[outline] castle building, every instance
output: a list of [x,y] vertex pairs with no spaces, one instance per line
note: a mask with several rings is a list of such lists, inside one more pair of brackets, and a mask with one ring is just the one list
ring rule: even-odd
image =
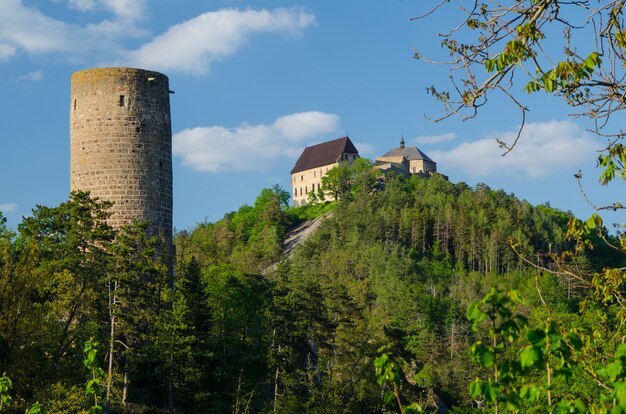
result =
[[309,193],[315,193],[321,188],[322,178],[329,170],[336,166],[341,162],[351,162],[359,158],[358,151],[348,136],[333,140],[305,148],[291,171],[291,187],[294,207],[306,205],[309,198]]
[[70,111],[70,187],[72,191],[79,190],[89,191],[92,196],[113,202],[109,224],[117,228],[134,220],[149,220],[153,233],[162,236],[171,251],[172,229],[172,139],[170,114],[169,85],[167,76],[156,72],[129,68],[97,68],[77,72],[72,75]]
[[401,137],[400,146],[390,150],[382,156],[376,158],[375,164],[377,168],[383,171],[393,171],[408,176],[414,174],[420,174],[425,176],[429,176],[436,171],[436,163],[420,150],[416,147],[405,147],[405,141]]

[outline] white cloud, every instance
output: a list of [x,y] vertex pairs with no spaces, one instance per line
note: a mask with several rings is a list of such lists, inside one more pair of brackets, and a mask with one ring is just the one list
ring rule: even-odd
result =
[[17,210],[17,206],[18,207],[16,203],[6,203],[4,204],[0,204],[0,211],[4,213],[9,213]]
[[299,9],[286,9],[280,8],[272,11],[264,10],[253,10],[225,9],[206,13],[171,27],[164,33],[130,54],[129,58],[133,66],[146,67],[162,70],[188,72],[198,74],[206,73],[213,62],[234,53],[247,42],[250,35],[256,33],[283,33],[291,35],[297,35],[316,22],[315,16]]
[[[138,20],[143,18],[146,13],[146,0],[67,0],[67,4],[69,8],[83,12],[92,12],[98,10],[105,10],[114,14],[117,18],[128,21],[129,20]],[[59,2],[62,0],[52,0],[55,2]]]
[[490,137],[474,141],[462,143],[450,151],[432,151],[430,155],[438,164],[441,171],[451,168],[456,168],[461,170],[470,177],[480,177],[492,175],[509,175],[514,176],[522,174],[534,179],[565,171],[575,172],[582,164],[589,161],[590,157],[601,145],[587,132],[575,124],[565,121],[554,121],[550,122],[526,124],[519,142],[509,154],[502,156],[503,151],[496,142],[496,137],[512,144],[517,132],[511,131],[501,134],[494,134]]
[[15,47],[8,44],[0,43],[0,61],[6,61],[10,58],[16,53],[16,49]]
[[[146,0],[102,0],[103,6],[107,9],[111,11],[117,16],[124,19],[137,20],[143,18],[145,14],[145,10]],[[79,0],[82,1],[86,0]]]
[[314,111],[296,113],[278,118],[273,124],[273,127],[283,136],[293,141],[300,141],[315,135],[318,131],[329,132],[335,131],[339,123],[339,117],[334,114],[330,114]]
[[17,77],[17,78],[12,81],[15,83],[25,81],[39,81],[43,79],[43,72],[40,70],[36,71],[30,72],[27,74],[21,75]]
[[280,8],[272,10],[254,10],[224,9],[205,13],[171,27],[163,33],[154,37],[135,50],[131,50],[124,46],[124,41],[131,38],[148,37],[148,32],[140,27],[135,22],[144,18],[148,13],[145,0],[67,0],[68,6],[82,11],[106,10],[114,14],[113,19],[104,19],[79,25],[49,17],[36,8],[24,6],[23,0],[0,0],[0,62],[7,61],[20,52],[31,54],[57,54],[73,61],[88,61],[92,65],[118,65],[144,67],[152,69],[202,74],[207,72],[213,62],[233,54],[246,44],[254,34],[271,33],[293,36],[299,35],[308,27],[317,23],[314,15],[297,8],[288,9]]
[[411,141],[412,143],[420,145],[437,144],[452,141],[456,139],[456,134],[450,132],[446,133],[437,135],[420,136],[414,137]]
[[274,162],[282,158],[295,158],[302,152],[304,140],[318,137],[338,130],[340,120],[338,115],[312,111],[287,115],[278,119],[271,124],[253,126],[246,124],[233,128],[218,126],[200,127],[182,130],[173,136],[173,154],[182,158],[183,164],[199,171],[214,172],[226,170],[255,171],[268,169]]
[[35,9],[28,8],[22,5],[21,0],[2,0],[0,4],[0,42],[11,47],[23,49],[31,53],[36,53],[56,51],[69,51],[71,42],[70,27],[64,23],[48,17]]
[[70,8],[78,10],[83,12],[88,11],[90,11],[96,8],[96,1],[94,0],[68,0],[68,4]]

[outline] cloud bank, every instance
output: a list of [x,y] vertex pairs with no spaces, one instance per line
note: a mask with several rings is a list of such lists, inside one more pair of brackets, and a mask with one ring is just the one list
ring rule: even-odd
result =
[[[288,36],[299,36],[307,28],[317,23],[315,16],[299,8],[266,10],[239,9],[233,8],[207,12],[186,21],[173,25],[161,34],[151,35],[138,24],[150,14],[145,0],[66,0],[67,7],[80,12],[90,12],[89,16],[101,16],[95,12],[105,13],[106,17],[91,23],[77,24],[52,18],[35,8],[25,6],[21,0],[0,0],[0,63],[9,61],[19,53],[34,55],[47,54],[58,54],[69,60],[99,60],[101,64],[111,64],[142,67],[158,70],[203,74],[209,70],[212,63],[233,54],[249,43],[254,35],[266,33]],[[146,39],[141,47],[129,48],[125,43],[130,39],[142,39]]]
[[166,32],[129,54],[131,66],[152,67],[160,70],[190,72],[202,74],[208,70],[212,62],[233,54],[243,45],[247,43],[251,35],[259,33],[276,33],[294,36],[300,35],[302,31],[316,22],[314,16],[301,10],[280,8],[272,11],[264,10],[249,10],[227,9],[207,13],[171,27]]
[[561,172],[569,171],[573,173],[585,163],[590,160],[601,145],[587,132],[575,124],[565,121],[554,121],[550,122],[526,124],[521,137],[513,151],[504,156],[495,139],[499,138],[509,143],[513,142],[517,132],[511,131],[500,134],[493,134],[486,138],[475,141],[465,142],[448,151],[430,151],[429,156],[436,160],[442,171],[452,168],[459,169],[468,176],[476,178],[494,175],[525,176],[532,179],[537,179]]
[[301,153],[305,140],[338,131],[340,120],[338,115],[314,111],[291,114],[278,118],[271,124],[252,125],[244,124],[234,128],[219,126],[199,127],[181,130],[173,136],[173,154],[181,158],[184,165],[198,171],[213,172],[232,170],[241,171],[256,171],[269,169],[273,163],[286,157],[294,159]]

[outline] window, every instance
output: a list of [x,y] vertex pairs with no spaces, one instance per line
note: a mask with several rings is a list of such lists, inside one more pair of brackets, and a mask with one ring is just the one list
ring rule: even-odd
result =
[[73,109],[76,110],[77,106],[77,101],[78,100],[74,99],[73,104]]
[[309,187],[305,186],[305,194],[308,194],[308,188]]
[[301,175],[301,182],[303,179],[303,175]]
[[300,188],[300,196],[302,196],[302,188]]
[[316,171],[314,171],[314,178],[316,178]]
[[315,192],[315,183],[313,183],[312,186],[312,192]]
[[298,196],[297,195],[297,189],[295,189],[294,192],[294,197]]
[[119,107],[124,107],[125,105],[125,95],[120,95],[119,98]]

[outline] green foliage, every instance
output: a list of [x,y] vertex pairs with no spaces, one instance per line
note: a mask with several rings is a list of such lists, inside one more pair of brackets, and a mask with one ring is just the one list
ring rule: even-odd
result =
[[353,199],[355,197],[362,196],[370,192],[374,187],[377,175],[381,172],[372,168],[374,164],[369,160],[360,158],[350,163],[346,162],[342,162],[337,166],[328,171],[322,178],[321,191],[321,197],[317,197],[322,201],[329,197],[333,200]]
[[103,408],[99,401],[101,398],[103,382],[105,375],[104,370],[99,365],[97,358],[99,344],[91,338],[85,342],[83,351],[85,358],[82,363],[91,375],[86,384],[85,395],[93,397],[94,404],[89,408],[89,413],[103,413]]
[[[393,389],[385,389],[383,396],[384,403],[390,405],[396,403],[399,413],[413,414],[422,413],[423,409],[419,404],[414,402],[407,406],[402,404],[401,397],[399,393],[400,375],[400,371],[397,365],[392,359],[391,355],[386,352],[382,352],[381,355],[374,360],[375,370],[378,384],[383,387],[390,385]],[[382,347],[379,351],[383,351]]]
[[291,217],[293,222],[296,223],[316,219],[333,210],[336,202],[325,201],[327,202],[319,202],[306,204],[306,205],[293,208],[287,210],[287,214]]
[[12,399],[9,393],[12,387],[12,383],[11,379],[4,372],[2,377],[0,377],[0,411],[2,408],[10,405]]
[[[593,290],[577,287],[576,296],[565,282],[530,271],[523,258],[546,259],[575,245],[564,237],[570,215],[544,206],[536,207],[481,184],[473,189],[462,183],[453,184],[436,175],[428,179],[388,177],[384,191],[371,192],[371,165],[364,161],[350,167],[349,189],[339,201],[293,209],[286,207],[284,192],[278,188],[263,190],[252,206],[244,206],[215,223],[205,223],[176,236],[176,280],[168,274],[162,241],[150,235],[148,224],[135,222],[115,232],[106,226],[106,206],[79,194],[57,208],[40,207],[21,225],[19,234],[0,237],[0,369],[13,374],[12,409],[22,412],[38,400],[52,412],[77,412],[98,406],[109,412],[357,412],[471,410],[477,398],[501,402],[505,397],[524,410],[545,402],[548,389],[555,395],[552,406],[566,408],[603,394],[598,385],[577,371],[609,366],[597,379],[608,383],[622,359],[602,359],[605,349],[617,350],[621,333],[619,301],[609,299],[622,287],[622,275],[601,272],[607,256],[585,251],[585,266],[598,273]],[[317,231],[297,249],[289,260],[281,260],[285,233],[303,220],[326,213],[331,207],[334,212],[322,221]],[[589,309],[580,322],[575,310],[579,302]],[[541,382],[549,362],[552,378],[550,387]],[[561,325],[570,324],[578,331],[563,332]],[[509,247],[510,238],[521,255],[515,255]],[[594,357],[581,362],[583,350]],[[88,396],[81,391],[88,380]],[[555,323],[546,324],[548,314]]]

